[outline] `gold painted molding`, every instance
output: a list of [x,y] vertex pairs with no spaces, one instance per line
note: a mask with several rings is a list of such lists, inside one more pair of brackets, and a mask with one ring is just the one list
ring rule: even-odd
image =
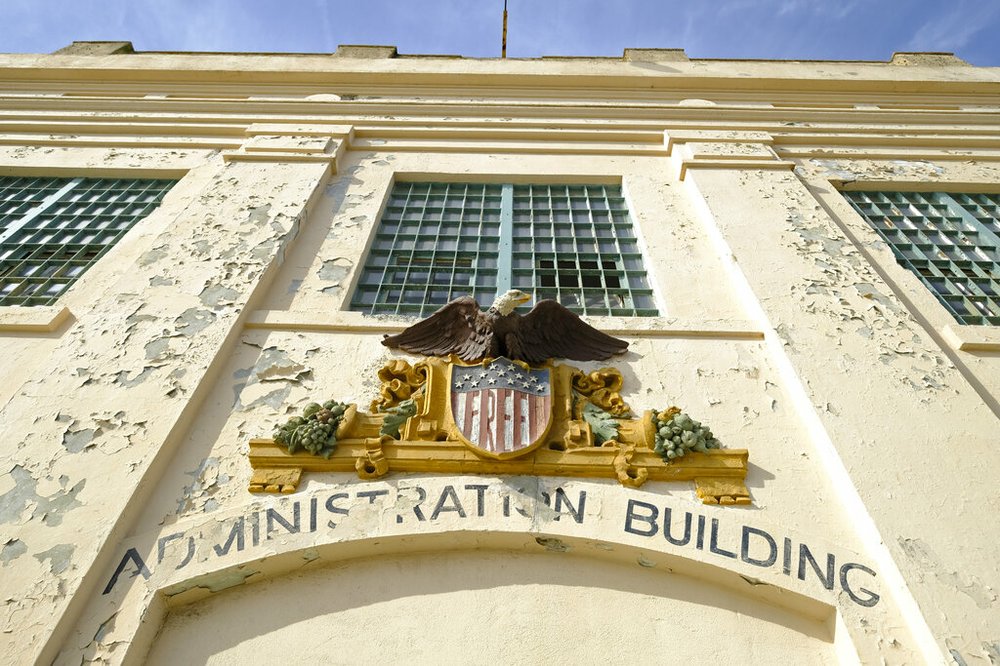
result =
[[652,451],[635,451],[630,454],[620,446],[592,447],[561,451],[542,448],[525,457],[509,461],[498,461],[479,457],[461,442],[400,441],[378,437],[350,439],[338,442],[337,451],[328,459],[306,453],[289,454],[270,439],[251,439],[249,456],[253,471],[249,492],[291,493],[296,491],[303,472],[355,472],[362,479],[376,479],[390,472],[556,476],[586,478],[619,478],[616,462],[620,460],[637,476],[644,471],[643,481],[693,481],[697,495],[705,504],[751,504],[749,493],[745,485],[748,457],[747,449],[713,450],[706,454],[690,453],[683,459],[666,464]]
[[[751,504],[745,482],[748,466],[747,449],[692,451],[667,463],[655,450],[656,434],[655,415],[650,409],[637,418],[627,418],[631,411],[618,392],[623,376],[611,367],[587,374],[570,365],[549,365],[551,388],[551,421],[542,438],[523,454],[505,459],[491,458],[465,442],[451,414],[450,382],[452,367],[474,367],[451,360],[429,358],[413,366],[399,358],[385,367],[379,376],[387,390],[372,407],[377,413],[363,413],[354,404],[348,407],[336,430],[336,448],[328,458],[304,452],[292,453],[271,439],[252,439],[248,458],[253,469],[249,492],[295,493],[303,472],[354,472],[362,479],[377,479],[391,472],[425,472],[447,474],[498,474],[612,478],[627,486],[638,487],[647,481],[694,481],[698,496],[707,504]],[[618,435],[600,444],[583,412],[587,402],[614,416]],[[385,415],[405,398],[413,401],[417,411],[403,423],[398,439],[384,432]]]

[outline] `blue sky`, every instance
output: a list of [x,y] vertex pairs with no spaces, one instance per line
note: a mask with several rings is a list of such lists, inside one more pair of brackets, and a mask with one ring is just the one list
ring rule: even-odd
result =
[[[723,58],[887,60],[894,51],[950,51],[978,66],[1000,66],[1000,0],[509,0],[508,56],[573,55],[620,56],[624,47],[684,48],[690,57]],[[131,40],[137,50],[164,51],[332,52],[338,44],[393,44],[404,54],[453,54],[474,57],[499,56],[502,0],[0,0],[0,52],[50,52],[75,40]]]

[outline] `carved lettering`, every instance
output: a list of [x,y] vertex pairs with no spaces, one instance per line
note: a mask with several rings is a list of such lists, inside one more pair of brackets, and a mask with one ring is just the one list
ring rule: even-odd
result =
[[556,489],[554,510],[558,513],[554,520],[558,520],[564,512],[562,509],[564,505],[577,524],[581,524],[584,519],[584,514],[586,498],[586,492],[581,490],[579,494],[579,499],[575,507],[570,503],[569,499],[562,487]]
[[735,559],[736,555],[735,552],[725,550],[718,546],[718,535],[719,523],[718,519],[713,518],[711,524],[710,544],[709,548],[710,552],[729,558]]
[[357,497],[362,498],[368,498],[370,504],[374,504],[377,497],[379,497],[388,495],[388,490],[373,490],[369,491],[359,491],[356,493]]
[[148,580],[151,574],[143,560],[135,548],[129,548],[126,552],[101,595],[107,595],[113,588],[117,582],[119,577],[130,563],[135,567],[135,571],[129,576],[133,578],[137,575],[142,575],[144,579]]
[[221,546],[217,544],[213,546],[216,555],[221,557],[227,555],[235,542],[236,546],[238,552],[243,550],[245,546],[245,539],[244,535],[245,521],[241,516],[233,525],[228,538],[224,545]]
[[[436,520],[440,513],[447,512],[457,512],[461,518],[465,518],[466,514],[464,509],[453,486],[447,485],[443,489],[439,499],[431,515],[431,520]],[[446,505],[446,501],[450,501],[451,505]]]
[[278,513],[276,509],[270,508],[266,509],[267,529],[267,538],[270,539],[273,532],[276,530],[275,523],[280,524],[287,532],[292,534],[300,532],[301,527],[300,520],[300,506],[297,501],[292,503],[292,521],[290,522]]
[[171,541],[182,538],[184,534],[183,531],[160,537],[157,542],[157,564],[161,564],[165,556],[166,545]]
[[[631,498],[626,503],[623,529],[625,533],[646,538],[662,536],[670,546],[701,551],[700,559],[713,559],[719,564],[728,560],[784,574],[798,581],[808,581],[810,571],[826,590],[834,590],[838,584],[846,597],[859,606],[872,607],[880,601],[880,596],[862,577],[874,582],[876,571],[858,562],[845,562],[837,569],[838,556],[831,552],[822,553],[806,543],[795,542],[788,536],[777,537],[763,529],[743,524],[728,525],[726,518],[712,517]],[[417,521],[433,521],[445,514],[454,514],[452,519],[469,520],[496,514],[496,508],[500,508],[504,517],[512,516],[511,506],[523,517],[532,517],[538,505],[544,503],[555,514],[547,513],[555,521],[567,515],[576,525],[586,522],[587,491],[577,489],[572,497],[563,487],[526,494],[523,488],[513,492],[508,485],[495,486],[488,483],[475,483],[458,486],[448,485],[433,490],[436,499],[431,510],[424,512],[429,491],[421,485],[401,488],[395,501],[401,510],[416,498],[411,508]],[[210,546],[216,558],[226,558],[261,545],[261,522],[266,521],[265,540],[270,540],[279,532],[294,535],[302,533],[302,506],[300,501],[286,501],[277,506],[253,511],[232,521],[224,534],[203,546],[196,543],[197,531],[168,533],[156,540],[156,565],[165,563],[171,549],[186,541],[183,559],[173,569],[180,569],[192,562],[197,549]],[[331,518],[350,515],[351,502],[374,505],[394,491],[382,488],[333,493],[321,501]],[[111,593],[122,574],[150,579],[151,572],[135,547],[127,549],[102,594]],[[320,526],[319,510],[321,497],[308,498],[308,533],[316,532]],[[331,530],[337,527],[335,520],[326,520],[326,527]],[[406,512],[396,516],[396,523],[403,523]],[[359,519],[371,520],[371,512],[364,512]],[[474,502],[475,510],[470,514],[466,504]],[[737,533],[739,537],[739,549],[734,546]],[[384,509],[395,508],[386,500]],[[501,488],[504,492],[489,492]]]
[[253,512],[250,516],[251,529],[252,545],[256,547],[260,544],[260,520],[258,512]]
[[[348,493],[336,493],[327,498],[325,505],[326,510],[331,513],[343,515],[348,515],[350,510],[335,505],[334,502],[340,499],[346,499],[350,497]],[[327,524],[331,529],[335,528],[337,524],[333,520],[329,520]]]
[[[742,533],[741,548],[740,559],[744,562],[760,567],[769,567],[775,564],[777,557],[777,546],[775,541],[771,535],[762,530],[748,526],[743,526]],[[769,550],[768,556],[763,559],[754,558],[750,556],[750,535],[760,536],[767,542]]]
[[[724,520],[712,517],[710,527],[706,516],[684,512],[683,536],[675,534],[681,530],[674,526],[674,511],[669,507],[663,507],[662,534],[670,544],[680,547],[691,546],[698,550],[705,550],[705,533],[708,526],[708,553],[763,568],[775,567],[778,559],[778,540],[765,530],[746,525],[740,527],[741,536],[739,554],[720,545],[720,533]],[[644,537],[652,537],[660,531],[660,509],[655,505],[631,498],[626,505],[624,532]],[[826,590],[833,590],[837,582],[836,554],[826,553],[825,568],[807,544],[799,543],[798,550],[797,580],[805,581],[810,568]],[[839,586],[854,603],[867,607],[875,606],[881,598],[876,592],[856,585],[852,586],[849,573],[856,569],[874,578],[877,574],[871,569],[858,563],[848,562],[839,569]],[[788,537],[783,537],[781,570],[786,575],[792,575],[793,541]],[[694,543],[692,544],[692,526],[696,516],[697,522]]]
[[472,484],[464,486],[466,490],[474,490],[476,493],[476,513],[477,517],[485,517],[485,492],[489,486],[482,484]]
[[865,607],[872,607],[876,605],[880,599],[880,596],[874,592],[862,587],[857,588],[858,592],[864,593],[865,597],[858,596],[849,582],[847,574],[852,570],[856,569],[868,574],[874,578],[876,575],[875,571],[861,564],[848,562],[841,566],[839,577],[841,588],[855,603]]
[[672,522],[672,510],[668,507],[664,509],[664,536],[667,541],[676,546],[684,546],[688,544],[691,538],[692,519],[692,515],[689,511],[684,513],[684,535],[682,539],[678,539],[672,536],[671,526]]
[[799,580],[805,580],[805,566],[807,561],[826,589],[832,590],[834,586],[835,558],[833,554],[827,554],[827,567],[825,576],[806,544],[800,544],[799,553],[798,576]]
[[[658,530],[658,525],[656,519],[658,515],[658,510],[656,506],[630,498],[627,507],[624,531],[642,536],[653,536]],[[637,528],[632,524],[636,521],[647,524],[647,528]],[[649,513],[646,515],[636,514],[636,508],[641,508]]]
[[704,536],[706,520],[704,515],[697,515],[697,531],[695,547],[700,550],[703,550],[704,546]]

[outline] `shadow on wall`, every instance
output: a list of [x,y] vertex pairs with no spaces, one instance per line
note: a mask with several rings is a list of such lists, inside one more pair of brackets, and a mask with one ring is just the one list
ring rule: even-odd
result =
[[670,660],[710,658],[717,663],[766,662],[779,659],[815,663],[832,654],[832,623],[781,608],[704,580],[649,567],[641,561],[625,564],[562,553],[529,554],[525,552],[450,550],[440,552],[387,556],[322,565],[247,586],[239,586],[201,602],[172,610],[149,653],[149,664],[204,663],[211,657],[258,662],[306,658],[324,663],[356,663],[382,659],[442,663],[525,662],[590,662],[602,657],[648,660],[654,653]]

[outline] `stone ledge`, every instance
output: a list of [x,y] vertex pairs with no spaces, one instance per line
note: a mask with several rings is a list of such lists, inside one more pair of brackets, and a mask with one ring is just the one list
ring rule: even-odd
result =
[[956,66],[971,66],[969,63],[959,58],[952,53],[948,52],[895,52],[889,62],[890,65],[905,66],[931,66],[935,67]]
[[74,41],[69,45],[57,50],[52,53],[52,55],[80,55],[99,56],[134,53],[134,49],[131,41]]
[[732,169],[755,170],[782,170],[793,171],[796,165],[794,162],[781,160],[747,159],[737,159],[718,159],[708,160],[704,159],[686,160],[680,160],[679,175],[680,180],[684,180],[689,170],[694,169]]
[[629,62],[687,62],[690,60],[683,48],[624,48],[623,53],[622,60]]
[[1,306],[0,311],[0,332],[46,333],[55,331],[72,317],[70,310],[64,306]]
[[753,144],[770,145],[774,143],[774,137],[768,132],[753,130],[694,130],[672,129],[663,132],[664,140],[668,155],[672,155],[675,147],[679,144],[695,144],[700,143],[723,144]]
[[939,331],[952,347],[960,351],[969,352],[1000,352],[1000,327],[948,324]]
[[365,45],[339,45],[333,56],[346,58],[367,59],[385,59],[394,58],[398,56],[397,47],[393,46]]
[[[764,340],[764,333],[750,321],[676,319],[665,317],[628,318],[624,317],[587,317],[586,322],[609,334],[648,338],[678,338],[701,339]],[[372,316],[350,311],[335,311],[322,313],[279,310],[257,310],[249,314],[245,325],[247,329],[283,331],[294,331],[378,333],[396,333],[413,324],[415,320],[382,315]]]

